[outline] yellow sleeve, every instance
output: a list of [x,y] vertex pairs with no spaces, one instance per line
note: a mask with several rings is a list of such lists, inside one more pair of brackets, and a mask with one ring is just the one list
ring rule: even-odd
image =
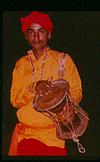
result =
[[31,100],[32,100],[35,94],[35,90],[34,89],[34,93],[30,93],[29,91],[29,87],[32,83],[31,77],[30,76],[27,80],[28,73],[29,73],[27,69],[25,61],[26,61],[25,59],[21,59],[17,61],[13,71],[12,78],[11,88],[10,93],[10,98],[11,104],[14,106],[12,107],[19,108],[25,105]]
[[82,86],[81,79],[79,75],[79,73],[76,66],[71,57],[67,54],[65,61],[65,68],[64,79],[68,81],[69,83],[69,88],[70,86],[69,91],[71,96],[74,101],[76,101],[76,103],[79,103],[81,101],[82,97]]

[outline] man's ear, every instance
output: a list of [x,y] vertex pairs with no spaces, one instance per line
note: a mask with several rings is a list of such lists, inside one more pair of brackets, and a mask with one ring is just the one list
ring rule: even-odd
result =
[[48,33],[48,39],[51,39],[51,33]]
[[25,38],[27,41],[27,34],[25,32],[24,36],[25,34]]

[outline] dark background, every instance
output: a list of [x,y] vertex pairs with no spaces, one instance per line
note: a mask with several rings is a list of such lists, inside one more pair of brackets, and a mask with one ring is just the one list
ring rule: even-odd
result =
[[[100,120],[99,122],[100,114],[100,106],[99,102],[100,90],[100,61],[100,12],[75,11],[50,11],[45,13],[49,13],[54,23],[54,29],[52,38],[50,42],[50,47],[57,50],[61,51],[68,52],[73,59],[77,67],[82,80],[83,90],[83,96],[82,101],[80,105],[88,112],[90,119],[88,127],[84,135],[80,138],[80,142],[83,144],[86,149],[86,154],[81,156],[100,156]],[[10,90],[12,73],[15,63],[20,57],[24,55],[29,48],[21,30],[20,22],[19,18],[27,15],[31,11],[4,11],[3,14],[3,95],[2,101],[3,105],[2,114],[2,155],[8,155],[8,151],[12,132],[15,125],[17,121],[16,113],[16,109],[12,107],[9,100],[10,96]],[[74,155],[74,149],[75,145],[70,141],[66,142],[66,147],[68,147],[70,155]]]

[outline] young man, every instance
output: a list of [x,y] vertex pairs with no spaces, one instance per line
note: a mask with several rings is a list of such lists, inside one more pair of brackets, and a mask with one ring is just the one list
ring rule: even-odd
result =
[[46,14],[40,12],[34,11],[30,13],[25,17],[21,19],[22,32],[23,32],[28,43],[31,47],[31,50],[28,51],[27,54],[18,60],[13,71],[11,90],[10,95],[11,93],[11,102],[13,107],[17,108],[17,115],[19,122],[15,127],[12,137],[9,152],[9,156],[34,156],[38,155],[43,156],[51,156],[55,155],[60,156],[67,156],[67,151],[65,145],[65,140],[60,140],[62,139],[57,138],[56,131],[56,127],[53,121],[42,113],[38,112],[32,107],[34,98],[36,94],[35,87],[36,83],[40,80],[57,80],[62,78],[69,82],[69,89],[73,102],[78,103],[81,101],[82,95],[82,91],[81,80],[76,67],[74,63],[69,54],[57,51],[49,48],[48,41],[52,37],[53,24],[50,17]]

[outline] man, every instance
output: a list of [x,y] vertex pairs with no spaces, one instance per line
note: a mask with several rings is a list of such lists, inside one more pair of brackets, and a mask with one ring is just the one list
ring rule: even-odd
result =
[[[69,92],[70,90],[71,98],[74,103],[80,103],[82,96],[82,91],[81,80],[76,67],[74,63],[69,54],[50,49],[48,45],[48,41],[52,37],[53,24],[49,16],[41,12],[33,11],[25,17],[21,19],[22,32],[23,32],[27,41],[32,48],[32,49],[27,52],[27,54],[18,60],[13,71],[11,90],[11,102],[13,107],[17,108],[17,115],[19,122],[15,127],[12,137],[9,152],[9,156],[30,156],[28,155],[34,156],[38,155],[43,156],[54,156],[52,155],[67,156],[67,151],[65,147],[65,140],[60,140],[62,139],[57,138],[55,125],[53,121],[42,113],[36,111],[33,106],[33,100],[36,94],[35,87],[36,83],[40,80],[47,80],[47,81],[60,79],[62,78],[68,82],[70,87]],[[48,87],[48,85],[45,86]]]

